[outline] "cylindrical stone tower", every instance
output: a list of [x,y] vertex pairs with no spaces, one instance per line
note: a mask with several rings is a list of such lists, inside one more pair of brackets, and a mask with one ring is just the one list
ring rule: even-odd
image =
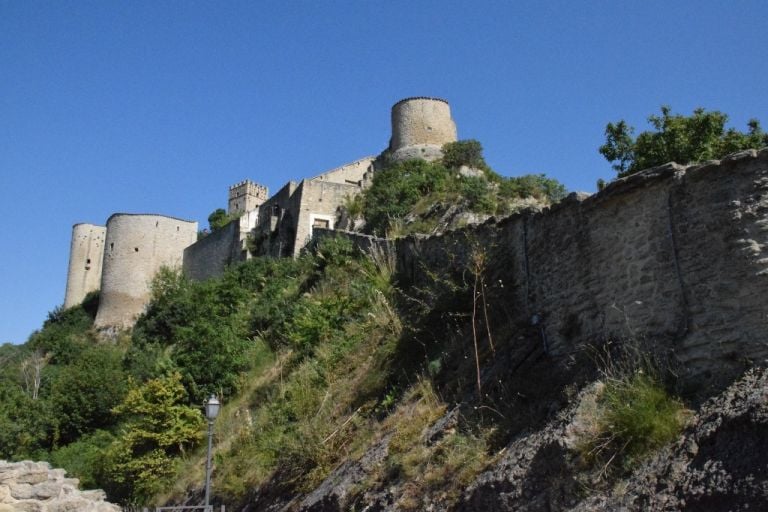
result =
[[102,263],[106,231],[105,227],[82,223],[73,225],[65,296],[63,308],[68,308],[80,304],[88,293],[99,289],[102,273]]
[[389,149],[391,158],[396,161],[416,158],[430,161],[442,157],[441,147],[446,143],[457,141],[457,131],[456,126],[451,116],[450,107],[447,101],[439,98],[419,97],[402,99],[392,107],[392,136]]
[[119,213],[111,216],[108,220],[101,284],[100,302],[95,324],[97,328],[112,327],[129,328],[144,310],[150,298],[150,282],[162,266],[177,267],[181,266],[184,249],[196,241],[197,233],[197,223],[160,215]]

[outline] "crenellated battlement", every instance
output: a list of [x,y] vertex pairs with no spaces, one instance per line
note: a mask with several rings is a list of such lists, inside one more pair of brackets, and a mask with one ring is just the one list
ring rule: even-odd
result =
[[228,202],[228,213],[232,215],[240,214],[255,210],[268,199],[268,188],[249,180],[244,180],[229,187]]

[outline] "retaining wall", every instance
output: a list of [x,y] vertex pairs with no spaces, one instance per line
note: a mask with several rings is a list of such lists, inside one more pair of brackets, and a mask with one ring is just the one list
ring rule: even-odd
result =
[[529,212],[432,237],[409,237],[397,240],[397,267],[402,286],[425,286],[438,273],[453,273],[456,278],[469,275],[473,250],[482,252],[486,259],[486,280],[495,310],[516,322],[527,323],[535,313],[540,316],[552,356],[564,357],[581,346],[608,339],[633,339],[654,343],[671,352],[685,378],[699,385],[721,386],[751,363],[768,359],[768,155],[768,151],[744,151],[717,161],[686,167],[670,164],[612,182],[601,193],[584,197],[575,194],[544,212]]

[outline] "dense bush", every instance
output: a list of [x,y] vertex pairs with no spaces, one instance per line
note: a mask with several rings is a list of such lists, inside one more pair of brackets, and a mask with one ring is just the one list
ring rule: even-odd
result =
[[367,229],[380,235],[385,235],[393,219],[400,219],[409,213],[420,199],[445,190],[449,182],[449,171],[441,165],[436,163],[430,163],[420,160],[411,160],[395,164],[374,174],[372,186],[364,193],[363,208]]
[[[475,140],[466,140],[443,145],[444,156],[440,162],[430,162],[415,160],[394,163],[374,173],[372,185],[363,193],[361,201],[348,201],[349,214],[354,217],[361,216],[366,220],[365,231],[382,236],[428,231],[434,228],[434,220],[426,219],[423,214],[432,210],[433,206],[456,204],[476,213],[503,215],[514,212],[521,199],[534,198],[545,204],[558,201],[565,196],[565,189],[562,184],[541,174],[516,177],[503,177],[493,171],[484,161],[481,144]],[[465,166],[476,171],[477,175],[466,175],[459,171]],[[409,225],[403,226],[407,217]]]
[[445,144],[442,148],[443,153],[442,162],[445,167],[452,169],[458,169],[463,166],[465,166],[476,169],[488,170],[489,168],[484,159],[482,146],[480,142],[476,140],[471,139]]

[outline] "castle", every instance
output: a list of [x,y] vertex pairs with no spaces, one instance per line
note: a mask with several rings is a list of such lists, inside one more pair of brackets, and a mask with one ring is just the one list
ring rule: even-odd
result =
[[185,275],[194,280],[201,280],[220,275],[227,266],[247,259],[252,256],[295,257],[311,239],[315,228],[334,229],[340,220],[340,207],[349,199],[359,194],[370,182],[379,162],[413,159],[434,160],[441,157],[443,144],[457,141],[457,132],[447,100],[428,97],[410,97],[397,102],[391,109],[392,132],[389,145],[379,157],[367,156],[299,182],[290,181],[270,198],[266,187],[247,180],[229,187],[228,212],[235,220],[197,241],[198,223],[164,215],[116,213],[109,217],[105,226],[81,223],[73,226],[64,308],[78,305],[90,291],[100,290],[100,302],[95,324],[97,328],[130,327],[144,310],[150,298],[150,282],[162,266],[182,268]]

